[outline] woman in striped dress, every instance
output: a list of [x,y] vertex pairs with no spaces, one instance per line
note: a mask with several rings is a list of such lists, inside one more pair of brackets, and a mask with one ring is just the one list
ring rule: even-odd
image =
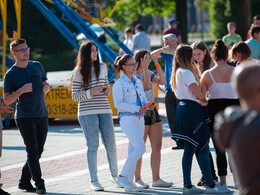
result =
[[[91,182],[91,188],[95,191],[103,191],[104,187],[99,183],[97,175],[97,152],[99,145],[99,131],[106,150],[111,175],[111,181],[117,183],[118,170],[117,163],[117,155],[113,122],[112,115],[112,111],[107,97],[110,93],[110,89],[108,84],[107,69],[106,64],[99,62],[98,51],[96,44],[91,41],[83,42],[78,53],[76,61],[76,66],[73,71],[71,79],[72,95],[73,100],[78,102],[78,119],[85,135],[87,148],[87,159]],[[106,89],[102,88],[106,87]]]

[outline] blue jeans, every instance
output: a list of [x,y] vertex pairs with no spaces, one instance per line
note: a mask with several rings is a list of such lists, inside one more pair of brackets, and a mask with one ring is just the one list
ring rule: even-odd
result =
[[44,145],[47,137],[48,129],[48,118],[46,115],[46,117],[24,118],[19,118],[15,120],[18,128],[23,138],[24,143],[26,147],[27,156],[27,160],[24,166],[23,167],[21,176],[20,181],[20,183],[24,183],[26,184],[30,181],[32,177],[35,182],[36,186],[41,184],[45,182],[42,178],[42,175],[39,160],[44,149]]
[[117,158],[117,152],[116,147],[114,130],[113,123],[112,114],[91,114],[93,115],[89,115],[79,116],[78,119],[80,124],[83,130],[86,140],[87,150],[87,159],[91,182],[95,182],[98,181],[97,172],[97,152],[99,145],[99,132],[100,132],[103,144],[104,144],[106,151],[108,161],[111,174],[112,177],[117,177],[118,175]]
[[[182,164],[183,174],[184,186],[192,185],[191,180],[191,172],[192,162],[193,156],[196,150],[196,147],[191,144],[187,142],[184,142],[184,151],[183,155]],[[209,155],[209,148],[208,144],[201,150],[197,150],[198,152],[198,162],[201,170],[204,176],[205,180],[207,186],[214,185],[214,182],[212,177],[210,164]]]

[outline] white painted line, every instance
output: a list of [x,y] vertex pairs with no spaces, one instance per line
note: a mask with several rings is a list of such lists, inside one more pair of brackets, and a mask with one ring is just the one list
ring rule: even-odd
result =
[[[72,151],[65,153],[57,155],[44,158],[42,158],[41,157],[40,162],[44,162],[54,160],[61,158],[68,157],[74,155],[85,153],[86,153],[87,148],[80,150]],[[24,163],[20,163],[16,164],[7,166],[1,168],[1,171],[6,171],[11,169],[23,167]],[[116,142],[117,146],[121,144],[127,143],[128,141],[128,139],[127,138],[117,141]],[[99,149],[101,149],[105,148],[103,144],[100,144]]]
[[[88,168],[83,170],[77,171],[62,175],[52,178],[44,180],[46,184],[50,184],[56,182],[73,178],[74,177],[83,176],[81,175],[88,174],[89,172]],[[98,171],[100,171],[104,169],[108,169],[109,167],[108,163],[97,167],[98,169]],[[161,150],[161,153],[164,154],[171,152],[172,152],[172,150],[170,146],[169,148],[168,148]],[[9,192],[13,192],[17,191],[17,187],[10,187],[12,188],[4,189]],[[144,160],[145,159],[150,158],[150,154],[152,153],[146,153],[142,156]],[[126,159],[124,159],[119,161],[118,160],[118,165],[123,165]]]

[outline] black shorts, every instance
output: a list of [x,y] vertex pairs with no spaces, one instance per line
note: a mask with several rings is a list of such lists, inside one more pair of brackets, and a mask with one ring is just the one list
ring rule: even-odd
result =
[[148,116],[145,115],[145,119],[144,117],[145,121],[145,125],[151,125],[156,123],[161,122],[161,120],[158,112],[155,106],[154,110],[150,111],[153,112],[155,115],[155,122],[152,121],[152,117]]

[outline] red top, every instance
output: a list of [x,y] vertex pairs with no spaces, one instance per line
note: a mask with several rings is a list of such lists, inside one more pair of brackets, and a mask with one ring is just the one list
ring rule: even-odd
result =
[[181,31],[178,29],[168,28],[163,31],[163,35],[170,34],[171,33],[175,35],[177,36],[175,37],[177,37],[181,35]]

